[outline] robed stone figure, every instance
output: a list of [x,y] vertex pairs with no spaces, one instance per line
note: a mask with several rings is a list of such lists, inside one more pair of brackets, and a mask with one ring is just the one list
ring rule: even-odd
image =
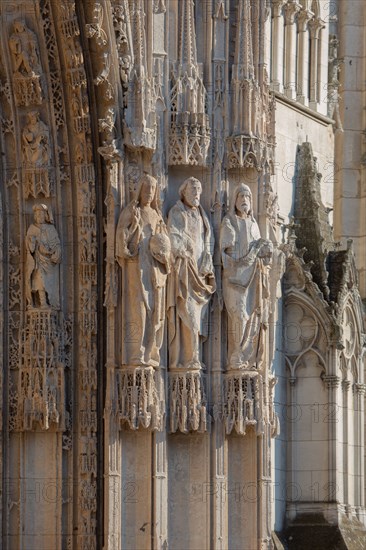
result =
[[173,261],[173,265],[168,287],[169,357],[169,369],[182,368],[199,370],[202,366],[200,354],[200,342],[207,334],[207,325],[206,314],[210,298],[216,289],[212,257],[214,243],[209,220],[200,203],[202,188],[200,181],[192,176],[183,182],[179,189],[180,200],[171,208],[168,218],[168,230],[171,242]]
[[223,295],[228,317],[228,369],[245,369],[260,368],[264,355],[264,337],[263,330],[267,327],[269,302],[269,267],[272,261],[273,246],[271,242],[261,238],[259,228],[252,212],[252,196],[249,186],[240,183],[235,189],[230,204],[229,212],[223,220],[220,235],[220,244],[223,267]]
[[61,243],[56,229],[53,223],[53,218],[50,209],[44,204],[37,204],[33,206],[34,219],[34,223],[30,225],[27,231],[25,243],[26,253],[26,265],[25,269],[26,283],[26,297],[28,307],[59,309],[60,305],[59,270],[59,265],[61,261]]
[[118,222],[116,238],[116,258],[122,269],[122,366],[143,366],[158,367],[160,363],[160,350],[163,341],[164,325],[166,314],[166,281],[170,266],[170,243],[164,221],[158,205],[158,187],[156,179],[145,173],[138,182],[135,198],[122,210]]

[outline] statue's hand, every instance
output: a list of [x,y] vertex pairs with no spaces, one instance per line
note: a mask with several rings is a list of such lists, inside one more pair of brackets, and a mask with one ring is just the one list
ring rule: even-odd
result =
[[131,229],[134,229],[138,227],[140,223],[141,217],[140,209],[137,206],[137,202],[135,201],[131,208],[131,214],[132,218],[131,225]]

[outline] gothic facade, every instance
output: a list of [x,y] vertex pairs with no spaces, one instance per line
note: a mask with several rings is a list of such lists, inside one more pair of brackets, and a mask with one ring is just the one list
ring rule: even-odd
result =
[[366,167],[366,9],[359,0],[4,0],[0,1],[0,375],[1,429],[0,433],[1,539],[4,550],[228,549],[233,550],[363,548],[366,535],[365,433]]

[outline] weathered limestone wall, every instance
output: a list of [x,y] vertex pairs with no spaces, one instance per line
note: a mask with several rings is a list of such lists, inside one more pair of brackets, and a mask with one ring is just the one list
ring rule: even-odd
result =
[[[343,50],[337,51],[332,2],[313,0],[79,0],[0,1],[0,291],[2,442],[0,450],[3,549],[165,549],[272,550],[272,531],[284,532],[303,519],[312,533],[313,514],[333,532],[346,520],[365,525],[363,320],[353,252],[334,243],[328,215],[336,186],[336,238],[347,236],[356,217],[356,252],[362,277],[362,202],[349,202],[363,197],[361,186],[348,198],[347,170],[362,176],[360,165],[349,165],[348,135],[359,135],[360,125],[343,100],[344,135],[338,105],[339,54],[345,56],[345,94],[361,103],[361,84],[353,81],[349,39],[353,14],[341,2],[340,37]],[[334,133],[339,149],[334,162]],[[337,181],[337,161],[342,169]]]
[[337,135],[337,167],[335,175],[335,234],[337,239],[353,239],[356,260],[360,279],[360,289],[362,297],[366,297],[366,260],[365,256],[366,244],[366,192],[365,159],[366,150],[364,133],[366,125],[365,96],[366,61],[365,27],[366,23],[366,12],[362,3],[354,1],[339,0],[339,20],[338,24],[340,43],[339,55],[343,60],[341,75],[341,112],[344,123],[344,133]]

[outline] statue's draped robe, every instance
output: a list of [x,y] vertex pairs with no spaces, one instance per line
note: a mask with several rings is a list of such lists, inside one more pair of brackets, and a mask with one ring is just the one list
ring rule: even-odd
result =
[[250,368],[258,366],[263,354],[263,339],[262,330],[265,326],[267,321],[267,299],[269,294],[267,270],[258,254],[260,247],[260,232],[256,221],[250,216],[244,219],[230,213],[223,219],[220,236],[223,267],[223,296],[228,315],[228,362],[229,368]]
[[[153,257],[150,250],[150,238],[158,232],[166,232],[166,228],[160,212],[151,207],[140,208],[134,200],[122,212],[119,219],[116,238],[116,253],[117,259],[122,269],[123,320],[122,325],[122,364],[126,366],[151,366],[156,367],[160,365],[160,349],[163,341],[164,323],[166,315],[166,309],[165,288],[168,268]],[[133,223],[133,208],[139,209],[140,219],[136,228]]]
[[[169,211],[168,226],[174,261],[172,272],[168,286],[169,358],[170,368],[184,367],[197,368],[201,367],[199,351],[200,337],[205,337],[207,333],[206,311],[211,296],[216,289],[213,273],[212,255],[214,243],[210,223],[206,214],[200,206],[196,209],[191,209],[185,206],[181,200]],[[196,232],[192,231],[196,226]]]
[[47,223],[43,223],[39,225],[31,224],[27,232],[26,241],[27,258],[26,261],[26,275],[27,285],[26,289],[27,297],[27,301],[30,306],[33,302],[32,293],[45,291],[49,306],[59,310],[60,305],[59,290],[59,269],[58,265],[61,260],[61,246],[59,237],[56,229],[53,224]]

